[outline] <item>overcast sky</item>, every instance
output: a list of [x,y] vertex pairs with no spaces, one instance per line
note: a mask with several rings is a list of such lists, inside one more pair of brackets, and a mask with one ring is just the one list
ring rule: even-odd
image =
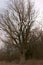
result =
[[[32,0],[36,2],[36,5],[35,5],[37,9],[41,11],[42,14],[43,12],[43,0]],[[7,6],[7,2],[10,0],[0,0],[0,9],[8,7]]]
[[0,9],[7,7],[7,4],[8,0],[0,0]]
[[43,11],[43,0],[35,0],[37,7],[41,10],[39,11]]
[[[32,0],[35,1],[38,8],[42,11],[43,11],[43,0]],[[8,0],[0,0],[0,8],[5,8],[7,5]]]
[[[38,17],[38,20],[42,20],[42,21],[41,21],[37,24],[39,25],[43,28],[43,4],[43,0],[33,0],[35,3],[35,7],[37,11],[38,9],[40,17]],[[40,19],[40,18],[41,18],[42,19]]]
[[[36,10],[37,8],[40,12],[40,15],[43,16],[42,13],[43,15],[43,0],[33,0],[36,4],[35,3]],[[9,0],[0,0],[0,10],[7,7],[8,3]]]

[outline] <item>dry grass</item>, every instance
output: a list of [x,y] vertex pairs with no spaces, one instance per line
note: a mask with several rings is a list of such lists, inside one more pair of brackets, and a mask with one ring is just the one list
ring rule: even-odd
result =
[[[29,60],[24,63],[26,64],[22,64],[22,65],[43,65],[43,60]],[[7,62],[3,61],[2,63],[0,60],[0,65],[21,65],[21,64],[16,64],[13,62],[15,61],[11,62]]]
[[37,60],[33,59],[35,60],[28,60],[25,65],[43,65],[43,60]]

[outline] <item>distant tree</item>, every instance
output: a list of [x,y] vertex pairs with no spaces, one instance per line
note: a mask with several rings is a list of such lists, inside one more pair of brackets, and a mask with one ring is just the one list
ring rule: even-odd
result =
[[[0,28],[1,28],[7,33],[6,38],[7,36],[7,41],[6,39],[4,40],[3,40],[5,44],[7,43],[8,44],[12,44],[18,48],[19,50],[20,55],[21,59],[21,61],[24,61],[25,59],[25,54],[28,48],[32,37],[31,33],[31,29],[33,25],[36,20],[37,13],[36,12],[34,8],[34,6],[30,0],[26,0],[28,1],[26,2],[23,0],[11,0],[9,8],[9,10],[6,10],[5,14],[0,15]],[[11,13],[10,14],[10,12],[11,12]]]
[[40,30],[40,29],[36,27],[35,29],[32,29],[31,34],[32,36],[30,40],[29,47],[26,53],[25,52],[26,59],[33,58],[39,58],[39,49],[38,51],[40,44],[42,32],[42,30]]

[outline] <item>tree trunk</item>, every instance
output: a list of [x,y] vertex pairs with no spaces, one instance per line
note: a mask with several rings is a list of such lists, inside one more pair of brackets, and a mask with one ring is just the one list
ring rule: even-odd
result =
[[20,64],[24,65],[25,63],[25,54],[24,53],[20,55]]

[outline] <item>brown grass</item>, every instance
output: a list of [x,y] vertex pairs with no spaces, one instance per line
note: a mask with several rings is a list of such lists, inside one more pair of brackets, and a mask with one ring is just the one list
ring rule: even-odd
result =
[[24,63],[26,64],[15,64],[14,60],[13,62],[8,62],[2,61],[4,62],[0,61],[0,65],[43,65],[43,60],[36,60],[32,59],[34,60],[29,60]]

